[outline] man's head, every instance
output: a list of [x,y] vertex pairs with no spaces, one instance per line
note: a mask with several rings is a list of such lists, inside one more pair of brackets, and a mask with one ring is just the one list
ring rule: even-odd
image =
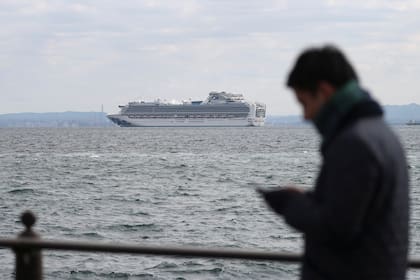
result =
[[304,51],[298,58],[295,65],[291,71],[287,80],[287,86],[293,89],[299,102],[302,106],[304,111],[304,119],[313,120],[323,105],[330,99],[337,89],[343,86],[348,82],[352,80],[358,80],[357,75],[353,68],[342,52],[334,46],[328,45],[320,48],[311,48]]

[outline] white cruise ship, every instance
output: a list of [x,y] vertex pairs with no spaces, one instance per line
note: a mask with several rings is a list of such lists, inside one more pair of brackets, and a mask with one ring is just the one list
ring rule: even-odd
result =
[[207,126],[215,127],[224,126],[263,126],[265,121],[266,109],[265,104],[246,101],[241,94],[235,94],[223,92],[210,92],[208,98],[204,101],[185,101],[178,104],[157,100],[153,102],[147,102],[143,101],[137,102],[130,102],[126,105],[119,105],[121,110],[119,114],[108,115],[109,119],[118,125],[124,127],[156,127]]

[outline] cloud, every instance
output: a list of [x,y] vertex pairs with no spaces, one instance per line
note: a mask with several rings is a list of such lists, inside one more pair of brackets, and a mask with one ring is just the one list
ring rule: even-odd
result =
[[[0,113],[19,111],[84,110],[95,107],[100,99],[107,109],[141,96],[153,99],[160,97],[168,99],[203,98],[211,90],[238,91],[252,99],[270,103],[270,112],[285,114],[299,111],[283,85],[285,75],[299,51],[308,46],[332,41],[342,47],[361,72],[362,80],[387,103],[420,102],[419,97],[404,92],[415,92],[415,77],[420,74],[420,66],[414,62],[420,61],[419,22],[418,17],[419,1],[311,1],[307,0],[293,1],[279,0],[247,1],[196,0],[174,1],[110,1],[106,0],[74,1],[20,1],[2,0],[0,6],[0,90],[5,97],[14,97],[15,103],[1,102]],[[396,98],[394,92],[399,88],[405,91]],[[22,102],[24,96],[34,102]]]
[[393,0],[389,1],[373,0],[356,0],[352,1],[338,0],[328,0],[326,2],[328,6],[347,8],[372,9],[376,10],[377,9],[386,9],[398,11],[404,11],[416,9],[420,9],[420,1],[416,0]]

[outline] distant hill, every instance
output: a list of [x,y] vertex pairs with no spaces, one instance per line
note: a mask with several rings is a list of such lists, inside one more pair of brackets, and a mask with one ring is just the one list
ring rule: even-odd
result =
[[[106,113],[100,112],[53,112],[49,113],[24,113],[4,114],[0,115],[0,127],[109,127],[115,125],[106,117]],[[383,107],[385,112],[385,119],[391,124],[404,124],[410,121],[420,121],[420,105],[412,103],[407,105],[387,105]],[[266,125],[307,125],[307,121],[305,123],[300,115],[278,116],[272,115],[268,115],[266,119]]]
[[[386,121],[391,124],[405,124],[410,121],[420,121],[420,105],[413,103],[406,105],[387,105],[383,106]],[[266,125],[303,125],[307,123],[303,121],[301,116],[296,115],[284,116],[279,116],[269,115],[266,119]]]
[[394,124],[404,124],[410,121],[420,121],[420,106],[419,104],[411,103],[413,104],[403,105],[388,105],[384,106],[385,113],[385,117],[388,122]]
[[269,126],[270,125],[276,126],[285,125],[294,125],[292,126],[299,125],[307,125],[308,123],[303,120],[302,116],[298,115],[277,116],[275,116],[277,115],[268,115],[266,118],[265,124]]
[[0,127],[104,127],[113,125],[111,121],[106,117],[106,113],[100,112],[51,112],[49,113],[22,113],[4,114],[0,115]]

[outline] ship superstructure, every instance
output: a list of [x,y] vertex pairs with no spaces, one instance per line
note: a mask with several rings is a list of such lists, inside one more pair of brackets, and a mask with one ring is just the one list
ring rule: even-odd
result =
[[119,106],[121,110],[119,114],[108,115],[108,118],[118,125],[125,127],[158,126],[263,126],[265,121],[266,107],[263,103],[245,101],[243,94],[237,94],[222,92],[210,92],[206,100],[202,101],[184,101],[179,103],[162,101],[158,99],[152,102],[139,101],[134,102],[130,102],[126,105]]

